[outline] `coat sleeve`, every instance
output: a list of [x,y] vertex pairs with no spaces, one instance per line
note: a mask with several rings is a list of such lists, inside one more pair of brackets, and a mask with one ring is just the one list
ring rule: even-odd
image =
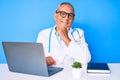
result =
[[[71,41],[67,49],[68,53],[69,54],[66,54],[75,60],[79,61],[84,64],[88,63],[90,61],[91,57],[88,47],[88,44],[85,42],[84,33],[82,30],[78,29],[80,37],[80,40],[77,42],[74,40]],[[75,35],[74,37],[76,37]]]
[[49,28],[44,30],[43,30],[39,32],[37,39],[37,43],[42,43],[44,48],[45,54],[45,56],[49,56],[50,54],[48,52],[48,45],[49,35],[51,28]]

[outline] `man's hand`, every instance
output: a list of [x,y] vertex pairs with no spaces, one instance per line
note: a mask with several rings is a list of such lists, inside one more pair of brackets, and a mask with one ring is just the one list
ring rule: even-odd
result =
[[51,56],[47,56],[46,58],[46,62],[48,66],[55,64],[56,64],[56,62]]

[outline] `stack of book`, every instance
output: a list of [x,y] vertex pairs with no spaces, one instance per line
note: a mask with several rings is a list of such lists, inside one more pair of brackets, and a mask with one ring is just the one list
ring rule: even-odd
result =
[[87,70],[88,75],[89,74],[93,74],[93,75],[97,74],[104,75],[110,75],[111,72],[109,67],[107,63],[88,63]]

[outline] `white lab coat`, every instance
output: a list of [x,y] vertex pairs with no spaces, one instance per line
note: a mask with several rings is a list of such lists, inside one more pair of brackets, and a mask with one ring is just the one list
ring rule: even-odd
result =
[[[52,28],[50,28],[40,31],[37,39],[38,44],[39,42],[43,43],[45,54],[45,56],[49,56],[49,55],[53,57],[56,61],[57,65],[61,64],[69,66],[70,65],[72,65],[73,61],[79,61],[83,64],[87,64],[90,61],[91,57],[88,47],[87,43],[85,41],[84,34],[83,30],[76,28],[79,32],[79,35],[76,31],[72,34],[74,34],[74,37],[73,39],[73,36],[71,34],[72,29],[70,29],[68,34],[71,40],[71,41],[68,47],[64,44],[64,42],[61,44],[59,43],[57,37],[56,39],[55,31],[56,33],[55,28],[55,26],[52,31],[50,42],[50,53],[48,53],[49,38],[50,34]],[[75,38],[76,39],[81,39],[77,42],[74,42],[76,41],[74,39]],[[80,38],[78,37],[80,34]]]

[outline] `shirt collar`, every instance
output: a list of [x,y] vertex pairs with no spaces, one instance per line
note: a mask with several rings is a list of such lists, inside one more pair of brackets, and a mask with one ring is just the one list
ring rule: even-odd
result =
[[[57,32],[55,28],[56,28],[56,25],[55,25],[53,30],[55,33],[56,35]],[[70,28],[68,34],[72,32],[72,28]]]

